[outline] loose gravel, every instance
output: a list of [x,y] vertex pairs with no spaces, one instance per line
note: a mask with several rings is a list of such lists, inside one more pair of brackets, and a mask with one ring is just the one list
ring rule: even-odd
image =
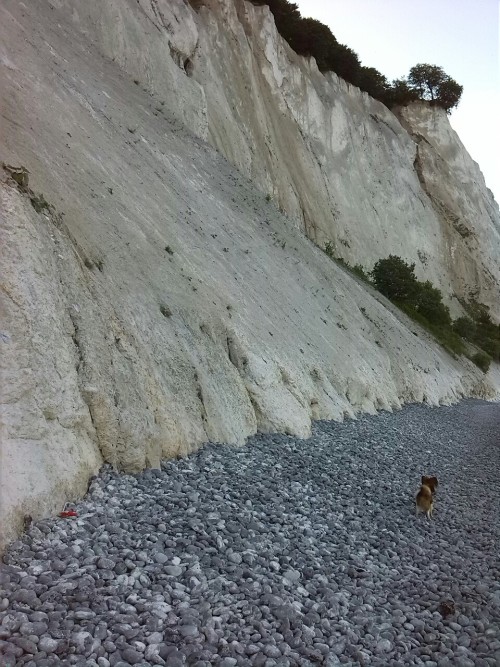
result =
[[[478,401],[467,401],[452,407],[409,406],[398,413],[364,417],[343,423],[318,422],[309,441],[269,434],[252,437],[244,448],[210,444],[186,459],[166,462],[160,471],[150,470],[135,476],[117,474],[106,466],[91,484],[87,498],[76,506],[79,518],[40,520],[10,547],[0,568],[0,661],[1,667],[59,665],[113,666],[153,665],[210,667],[351,665],[452,667],[500,666],[500,406]],[[440,479],[433,522],[415,514],[414,497],[422,474],[435,474]]]

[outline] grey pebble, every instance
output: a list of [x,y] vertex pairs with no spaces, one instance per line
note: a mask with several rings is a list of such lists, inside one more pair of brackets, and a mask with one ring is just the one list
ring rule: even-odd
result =
[[128,647],[122,650],[121,649],[121,654],[122,658],[132,665],[138,664],[142,662],[143,658],[142,654],[133,648]]

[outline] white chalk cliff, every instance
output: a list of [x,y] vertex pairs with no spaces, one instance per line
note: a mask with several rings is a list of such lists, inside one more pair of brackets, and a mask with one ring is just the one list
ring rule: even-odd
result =
[[403,402],[426,401],[437,406],[466,396],[499,397],[500,375],[495,365],[486,376],[465,358],[455,359],[373,290],[349,275],[318,248],[331,241],[342,258],[370,269],[378,259],[392,253],[416,263],[416,271],[443,289],[455,313],[461,312],[458,298],[476,297],[500,318],[500,218],[497,204],[443,112],[418,103],[394,113],[332,74],[322,75],[313,61],[296,56],[277,33],[269,10],[238,0],[208,0],[196,10],[184,0],[40,0],[30,3],[5,0],[0,8],[1,161],[30,170],[29,187],[53,206],[37,211],[5,170],[0,179],[1,208],[0,345],[1,358],[0,549],[21,530],[24,516],[41,517],[60,510],[64,501],[84,494],[89,478],[105,460],[128,472],[159,464],[161,458],[190,452],[207,440],[239,443],[260,428],[308,436],[312,419],[341,419],[361,411],[398,408]]

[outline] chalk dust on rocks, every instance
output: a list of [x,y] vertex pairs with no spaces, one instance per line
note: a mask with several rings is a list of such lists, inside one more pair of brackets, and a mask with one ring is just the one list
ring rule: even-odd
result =
[[[107,465],[92,482],[87,498],[76,506],[78,518],[43,520],[31,525],[25,535],[10,546],[0,567],[0,660],[3,667],[65,665],[112,667],[139,665],[249,667],[340,665],[486,667],[500,666],[500,406],[478,401],[467,401],[452,407],[409,406],[398,413],[364,417],[343,423],[318,422],[309,441],[269,434],[254,436],[242,449],[210,443],[194,455],[133,476],[116,473]],[[439,480],[433,522],[415,514],[414,497],[422,474],[436,475]]]

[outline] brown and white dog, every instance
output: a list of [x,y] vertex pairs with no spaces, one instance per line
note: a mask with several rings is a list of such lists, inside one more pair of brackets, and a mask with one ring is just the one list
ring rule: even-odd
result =
[[432,519],[432,514],[434,506],[433,499],[435,491],[438,485],[438,481],[436,477],[432,477],[422,476],[421,481],[421,487],[416,497],[416,516],[421,512],[426,514],[427,518]]

